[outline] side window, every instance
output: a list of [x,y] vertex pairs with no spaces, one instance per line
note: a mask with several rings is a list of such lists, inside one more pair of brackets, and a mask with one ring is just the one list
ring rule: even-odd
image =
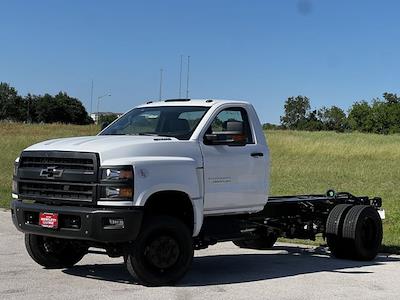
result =
[[231,137],[236,141],[234,142],[240,142],[246,144],[254,144],[247,113],[243,108],[234,107],[222,110],[216,117],[207,131],[207,133],[213,134],[222,133],[226,132],[228,134],[232,131],[236,131],[236,128],[242,128],[242,134],[236,134]]

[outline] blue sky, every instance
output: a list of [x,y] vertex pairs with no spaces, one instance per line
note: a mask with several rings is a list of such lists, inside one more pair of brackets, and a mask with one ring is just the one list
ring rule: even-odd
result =
[[58,0],[40,1],[0,0],[0,81],[11,83],[24,96],[27,92],[38,94],[65,91],[83,101],[90,111],[90,84],[94,80],[94,111],[97,97],[109,91],[112,95],[101,102],[101,111],[124,111],[149,99],[159,99],[159,69],[164,68],[163,98],[174,98],[178,96],[180,55],[191,55],[189,96],[193,98],[212,98],[245,99],[254,104],[263,122],[278,123],[283,110],[284,101],[290,96],[307,95],[313,107],[337,105],[347,110],[354,101],[379,97],[384,91],[400,93],[400,28],[398,17],[400,1],[289,0],[285,1],[174,1],[64,1]]

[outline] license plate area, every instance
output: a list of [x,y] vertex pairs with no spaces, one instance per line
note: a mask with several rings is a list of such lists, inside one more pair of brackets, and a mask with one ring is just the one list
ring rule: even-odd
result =
[[58,227],[58,222],[59,218],[58,217],[58,213],[54,213],[42,212],[39,215],[39,225],[46,228],[57,229]]

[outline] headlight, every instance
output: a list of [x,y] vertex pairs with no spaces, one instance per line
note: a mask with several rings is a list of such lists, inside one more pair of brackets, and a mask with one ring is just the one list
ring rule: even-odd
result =
[[131,201],[133,196],[134,189],[133,188],[133,170],[132,166],[120,166],[116,167],[112,166],[113,167],[103,167],[101,173],[101,179],[100,200],[118,200]]
[[124,180],[132,180],[133,178],[133,171],[131,167],[127,167],[117,168],[111,167],[113,168],[103,168],[102,175],[102,179],[105,180],[114,180],[112,181],[119,180],[117,181]]
[[133,190],[132,187],[118,187],[108,186],[106,187],[105,188],[105,194],[106,198],[132,198],[133,194]]

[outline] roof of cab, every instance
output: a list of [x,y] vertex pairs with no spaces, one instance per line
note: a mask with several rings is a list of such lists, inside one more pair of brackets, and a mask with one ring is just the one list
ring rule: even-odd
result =
[[231,100],[211,99],[165,99],[167,100],[159,101],[150,101],[137,107],[148,107],[169,106],[199,106],[210,107],[216,104],[231,103],[235,103],[248,104],[248,102],[244,101]]

